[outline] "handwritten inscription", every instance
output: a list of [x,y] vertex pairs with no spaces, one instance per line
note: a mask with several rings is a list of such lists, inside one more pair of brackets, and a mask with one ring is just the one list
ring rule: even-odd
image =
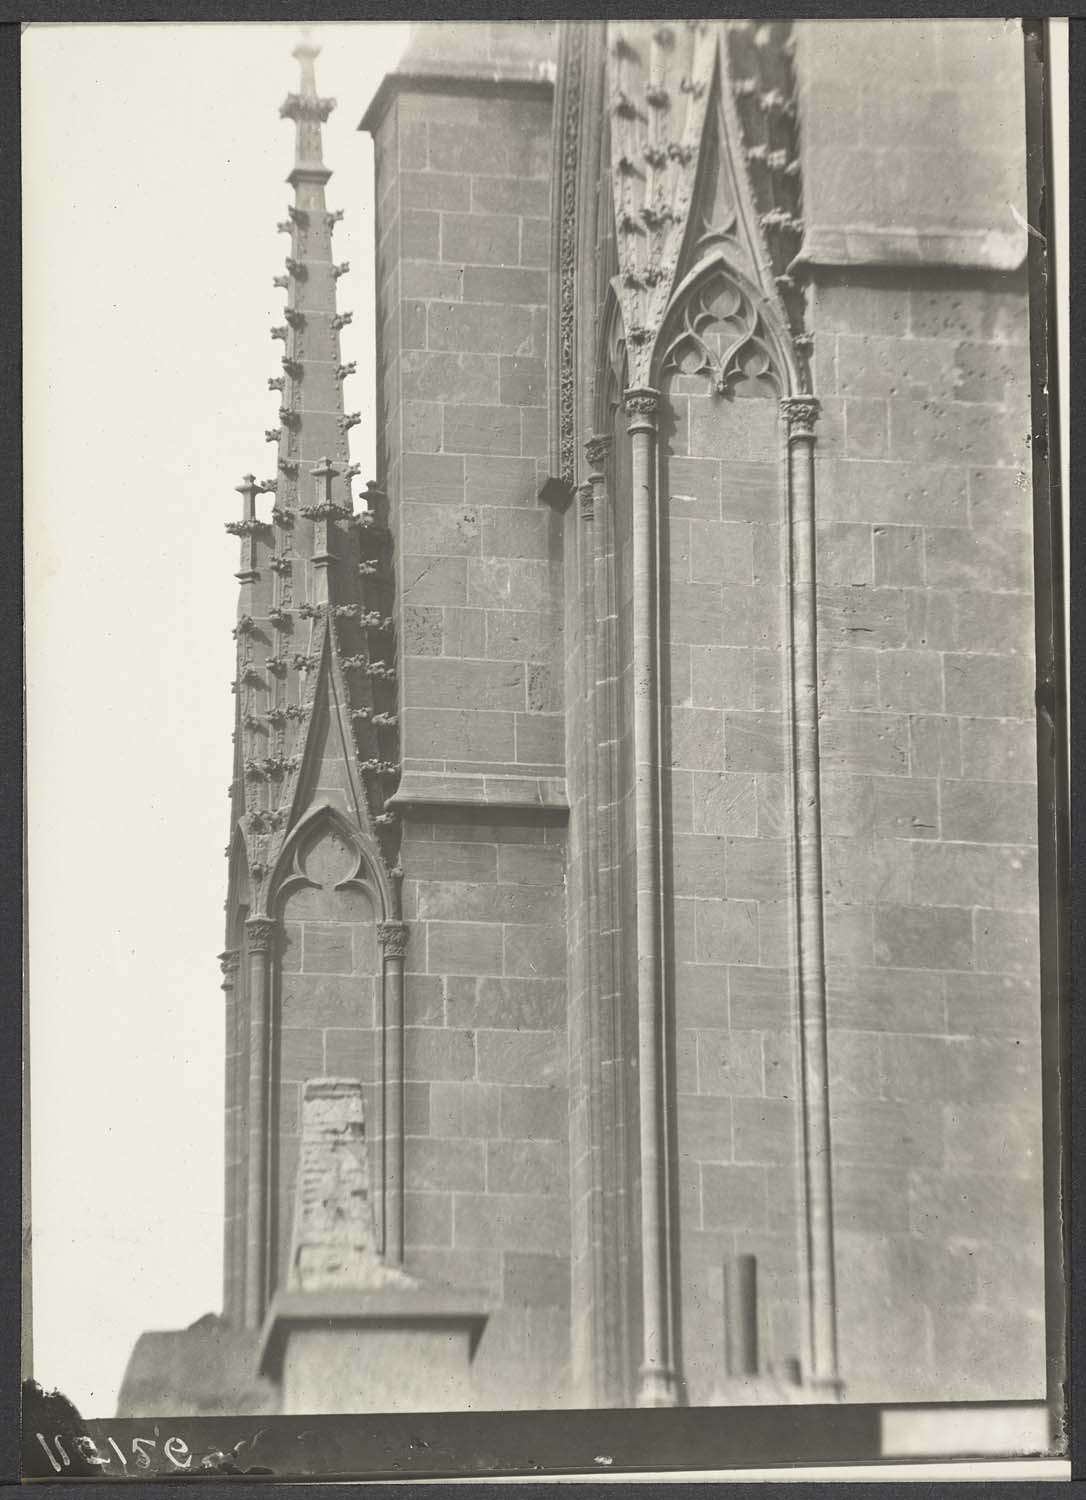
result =
[[156,1423],[152,1436],[126,1436],[119,1442],[112,1435],[99,1442],[87,1434],[79,1435],[35,1432],[34,1436],[54,1472],[59,1474],[72,1467],[74,1461],[118,1474],[126,1472],[172,1471],[241,1469],[244,1451],[256,1438],[243,1440],[227,1451],[213,1447],[198,1456],[182,1436],[175,1434],[162,1435]]

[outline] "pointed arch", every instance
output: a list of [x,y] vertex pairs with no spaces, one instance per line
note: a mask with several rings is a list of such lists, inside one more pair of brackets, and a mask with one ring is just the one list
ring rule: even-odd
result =
[[[660,389],[670,367],[684,373],[706,373],[719,394],[730,394],[736,383],[746,378],[769,381],[773,388],[765,393],[780,399],[800,393],[802,380],[791,337],[772,302],[719,248],[705,256],[681,279],[674,292],[653,349],[652,372],[653,385]],[[711,333],[722,347],[713,350],[705,336]],[[747,365],[757,366],[757,373],[748,374]]]
[[395,909],[391,884],[382,862],[369,847],[359,828],[326,798],[309,807],[287,836],[280,851],[271,877],[269,907],[277,910],[294,890],[319,884],[305,871],[304,854],[328,832],[336,832],[348,844],[353,856],[353,866],[348,874],[335,882],[335,890],[359,890],[369,897],[378,913],[377,920],[392,920]]

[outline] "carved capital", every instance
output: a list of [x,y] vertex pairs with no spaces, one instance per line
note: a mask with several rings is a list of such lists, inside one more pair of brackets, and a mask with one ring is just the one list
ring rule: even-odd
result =
[[624,409],[630,420],[629,428],[631,432],[639,430],[654,430],[660,399],[658,391],[647,388],[634,388],[626,391],[623,402]]
[[591,473],[596,474],[602,474],[612,445],[611,437],[597,435],[588,439],[584,446],[585,457]]
[[221,988],[225,991],[229,991],[233,988],[237,971],[239,966],[240,954],[238,949],[227,949],[218,956],[223,979]]
[[781,400],[780,406],[788,427],[788,439],[804,438],[809,439],[814,438],[814,428],[820,413],[820,403],[812,397],[789,397]]
[[382,921],[377,924],[377,934],[378,940],[386,956],[392,958],[403,958],[406,952],[409,932],[406,923],[395,921]]
[[265,918],[251,918],[246,921],[247,946],[250,953],[260,952],[265,953],[272,951],[275,942],[278,929],[278,925],[274,920]]

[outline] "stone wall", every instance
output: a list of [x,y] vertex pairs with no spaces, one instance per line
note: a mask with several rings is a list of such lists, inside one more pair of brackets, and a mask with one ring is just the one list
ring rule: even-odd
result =
[[400,615],[404,917],[410,926],[406,982],[406,1267],[428,1281],[485,1290],[493,1308],[473,1365],[477,1403],[501,1408],[557,1405],[568,1400],[570,1239],[566,954],[561,520],[537,501],[547,450],[550,101],[538,93],[416,91],[405,78],[375,125],[378,196],[379,367],[384,477],[392,502]]
[[[916,224],[940,233],[911,252],[922,264],[900,266],[903,246],[864,238],[851,265],[815,267],[810,312],[821,406],[817,478],[822,770],[835,1208],[843,1372],[852,1399],[1038,1398],[1044,1391],[1038,945],[1028,323],[1024,270],[996,272],[1007,249],[973,233],[1013,225],[1011,204],[1023,212],[1021,35],[1016,24],[948,21],[805,26],[800,44],[807,206],[814,223]],[[947,244],[971,233],[972,267],[946,266]]]

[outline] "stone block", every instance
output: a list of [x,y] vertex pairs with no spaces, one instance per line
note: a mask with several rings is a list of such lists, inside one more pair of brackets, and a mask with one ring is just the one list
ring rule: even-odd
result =
[[875,778],[871,783],[874,795],[874,831],[877,838],[931,839],[939,836],[940,827],[937,782],[929,778]]
[[867,524],[846,522],[830,522],[817,526],[817,576],[824,584],[846,586],[870,586],[873,582],[872,528]]
[[875,1168],[835,1162],[833,1175],[834,1191],[834,1218],[842,1253],[841,1274],[848,1262],[848,1237],[852,1234],[863,1235],[857,1248],[863,1262],[865,1280],[870,1274],[867,1256],[871,1234],[906,1233],[909,1227],[908,1180],[905,1170],[891,1170],[883,1166]]
[[940,969],[968,969],[973,967],[974,957],[971,913],[959,908],[888,906],[878,908],[875,913],[875,963],[895,968]]
[[546,218],[549,207],[549,185],[546,180],[514,176],[476,176],[471,181],[471,209],[480,213]]
[[533,1083],[526,1085],[502,1086],[500,1090],[500,1127],[502,1136],[506,1138],[540,1140],[566,1140],[568,1125],[568,1106],[566,1089],[556,1086],[543,1086]]
[[1005,1105],[955,1104],[944,1106],[944,1126],[947,1166],[956,1170],[1017,1174],[1031,1168],[1040,1177],[1041,1165],[1041,1118],[1039,1109],[1010,1109]]
[[882,1097],[882,1054],[881,1039],[878,1035],[867,1032],[835,1031],[830,1034],[828,1042],[829,1092],[834,1103],[848,1099],[876,1099]]
[[525,667],[519,662],[455,661],[427,657],[405,659],[405,697],[414,705],[452,709],[468,703],[479,709],[523,709],[525,702]]
[[550,255],[550,225],[547,219],[521,218],[520,223],[520,263],[525,266],[544,268],[549,267]]
[[417,839],[409,837],[412,825],[407,826],[401,850],[403,863],[410,876],[418,880],[487,882],[497,879],[498,851],[493,845],[475,842],[456,842],[449,840]]
[[[966,525],[968,521],[967,487],[963,471],[953,467],[920,462],[912,463],[833,459],[820,461],[816,483],[820,515],[826,520],[867,521],[883,525],[930,526]],[[855,298],[859,289],[848,288],[848,298]]]
[[906,593],[897,589],[874,589],[855,587],[837,587],[826,584],[818,588],[818,614],[820,635],[824,646],[891,648],[904,646],[906,638]]
[[873,528],[874,584],[880,587],[921,587],[924,583],[924,532],[920,527],[882,525]]
[[678,1126],[677,1131],[677,1148],[680,1159],[706,1163],[724,1163],[730,1161],[732,1150],[731,1102],[727,1096],[690,1095],[682,1094],[677,1099]]
[[768,1205],[766,1175],[764,1167],[705,1164],[701,1170],[702,1221],[705,1228],[732,1230],[765,1230],[768,1226]]
[[961,723],[958,718],[944,715],[911,715],[909,719],[909,767],[912,775],[922,777],[954,777],[962,774],[960,729]]
[[943,837],[950,840],[974,843],[1010,843],[1025,844],[1035,842],[1037,834],[1037,800],[1035,787],[1029,783],[958,780],[946,780],[941,783],[941,797]]
[[844,401],[845,453],[849,459],[865,459],[884,458],[888,456],[888,401],[866,398],[850,398]]
[[406,1244],[413,1251],[416,1247],[437,1248],[452,1245],[452,1198],[449,1192],[418,1192],[411,1190],[404,1193],[404,1219]]
[[[427,327],[428,347],[433,350],[462,350],[503,356],[529,353],[531,345],[531,320],[527,309],[480,302],[434,301],[427,304]],[[519,448],[505,451],[519,452]]]
[[472,985],[470,993],[449,1001],[449,1023],[467,1027],[510,1028],[520,1030],[560,1030],[565,1026],[565,986],[561,980],[518,977],[482,977]]
[[[529,1080],[535,1085],[564,1082],[566,1065],[556,1033],[524,1032],[486,1029],[477,1032],[478,1062],[478,1075],[481,1081],[508,1084],[524,1084]],[[503,1091],[502,1104],[502,1127],[504,1135],[514,1135],[507,1127],[506,1114],[506,1098]]]
[[910,333],[910,301],[907,288],[865,286],[843,281],[820,284],[814,289],[811,323],[816,332],[863,336],[882,335],[905,339]]
[[[536,506],[536,464],[532,459],[483,453],[473,454],[465,456],[466,491],[469,503],[485,507],[504,506]],[[500,400],[500,388],[495,390],[494,401]]]
[[515,758],[519,764],[563,769],[565,761],[565,718],[560,714],[528,713],[516,715],[516,745]]
[[920,1238],[958,1239],[1011,1244],[1022,1248],[1040,1237],[1042,1223],[1038,1184],[1004,1173],[984,1173],[953,1171],[910,1170],[908,1197],[911,1234]]
[[919,1167],[940,1166],[943,1156],[942,1116],[925,1102],[909,1103],[875,1100],[842,1100],[832,1107],[832,1133],[835,1160],[844,1165],[854,1163],[862,1166]]
[[714,459],[680,457],[672,455],[666,459],[666,472],[662,488],[668,497],[668,510],[672,516],[689,518],[697,516],[712,520],[720,519],[720,464]]
[[1032,552],[1029,535],[1025,531],[944,527],[930,530],[926,538],[927,579],[932,586],[991,592],[1028,592],[1032,585]]
[[411,209],[466,211],[471,207],[471,178],[461,174],[404,171],[399,176],[401,207]]
[[471,1032],[442,1027],[413,1027],[405,1027],[405,1078],[418,1081],[459,1080],[473,1078],[475,1071],[475,1040]]
[[401,526],[402,543],[405,552],[445,557],[455,555],[478,555],[480,551],[480,526],[478,513],[475,509],[445,504],[411,503],[403,507]]
[[728,710],[724,716],[724,764],[729,772],[756,772],[783,773],[787,765],[788,743],[783,715],[777,713]]
[[302,968],[304,973],[351,975],[354,971],[352,928],[348,924],[308,922],[303,925],[302,944]]
[[734,1155],[737,1163],[768,1164],[793,1162],[796,1150],[796,1130],[795,1107],[792,1101],[761,1099],[736,1098],[732,1100],[734,1140]]
[[1034,1030],[1032,1037],[974,1036],[953,1038],[948,1043],[948,1097],[957,1102],[982,1101],[993,1106],[1000,1105],[1009,1110],[1039,1111],[1041,1102],[1039,1038]]
[[1023,845],[934,844],[916,844],[912,849],[914,901],[918,904],[971,907],[980,906],[1002,911],[1036,911],[1038,902],[1036,851]]
[[443,445],[449,453],[516,454],[521,453],[521,430],[518,412],[502,406],[465,406],[450,406],[445,410]]
[[[901,970],[851,968],[827,971],[828,1020],[831,1028],[843,1030],[943,1035],[945,1030],[944,992],[940,974],[907,969]],[[733,992],[733,1024],[736,1009]]]
[[873,903],[906,904],[911,900],[914,845],[910,842],[891,839],[878,839],[871,842],[825,836],[823,842],[823,874],[825,895],[832,903],[842,906],[857,905],[867,907]]
[[400,216],[400,252],[404,260],[419,260],[434,261],[440,258],[440,216],[437,212],[411,209],[402,209]]
[[454,1244],[457,1248],[559,1254],[569,1254],[569,1211],[560,1198],[538,1194],[455,1194],[454,1199]]
[[467,565],[464,557],[434,556],[405,556],[403,560],[403,574],[402,597],[405,603],[410,600],[412,604],[424,606],[461,605],[467,601]]
[[1035,973],[1012,976],[1006,975],[957,973],[947,976],[947,1032],[953,1035],[1009,1034],[1023,1040],[1035,1039],[1039,1000],[1039,978]]
[[988,467],[971,469],[968,474],[969,524],[974,527],[998,527],[1029,532],[1032,527],[1032,497],[1030,480],[1026,468],[1015,469]]
[[364,1082],[370,1082],[375,1078],[377,1043],[377,1034],[373,1030],[357,1028],[325,1029],[322,1073],[342,1077],[360,1078]]
[[502,930],[498,923],[478,921],[428,921],[427,926],[427,946],[428,966],[431,973],[447,973],[468,975],[501,974]]
[[737,967],[729,970],[729,997],[731,1024],[739,1029],[782,1029],[791,1024],[793,1013],[792,980],[788,969],[763,967]]
[[717,1030],[707,1030],[696,1033],[698,1094],[731,1096],[761,1096],[765,1094],[761,1033]]
[[489,1193],[528,1193],[550,1195],[568,1192],[568,1170],[569,1154],[563,1142],[518,1140],[492,1140],[486,1144],[486,1188]]
[[446,261],[470,263],[476,265],[516,265],[519,257],[519,223],[516,216],[508,215],[472,213],[467,214],[450,212],[441,215],[441,258]]
[[1020,974],[1035,977],[1039,968],[1040,944],[1038,921],[1035,915],[975,909],[973,914],[976,950],[976,966],[979,970],[1003,974]]
[[753,538],[749,525],[737,521],[696,520],[690,521],[690,578],[694,581],[748,584],[753,583]]
[[874,964],[873,935],[873,912],[865,908],[825,904],[823,911],[826,963],[833,966],[858,965],[868,967]]
[[783,899],[790,891],[790,870],[787,846],[783,840],[757,839],[727,837],[725,893],[729,899],[772,901]]
[[940,711],[943,707],[943,684],[940,657],[934,652],[895,650],[879,654],[877,662],[878,706],[883,709],[911,712]]
[[683,961],[685,948],[676,966],[675,995],[675,1009],[678,1025],[683,1028],[724,1027],[728,1026],[728,972],[725,965]]
[[821,724],[820,745],[822,766],[829,772],[837,771],[887,776],[904,775],[908,773],[909,733],[908,719],[902,714],[844,713],[825,716]]
[[880,1038],[882,1091],[887,1099],[906,1102],[913,1101],[941,1102],[951,1096],[948,1068],[948,1044],[945,1038],[888,1034]]
[[481,1142],[459,1139],[438,1139],[430,1137],[412,1137],[405,1144],[405,1162],[406,1180],[413,1191],[438,1192],[483,1191],[486,1177],[484,1146]]
[[510,609],[528,611],[546,611],[559,596],[560,582],[555,565],[538,559],[470,559],[468,575],[468,602],[474,607],[490,609]]
[[281,1024],[288,1027],[323,1026],[342,1024],[370,1026],[373,1018],[373,981],[367,976],[343,976],[327,974],[307,974],[303,979],[287,972],[283,978],[281,990]]
[[556,923],[533,925],[507,924],[504,929],[504,970],[507,975],[518,975],[530,977],[561,978],[566,974],[567,948],[565,929]]
[[324,1032],[313,1028],[283,1027],[280,1034],[279,1076],[285,1082],[303,1082],[322,1075],[324,1068]]
[[1033,655],[1035,641],[1034,599],[1028,594],[986,593],[971,589],[962,591],[957,601],[957,645],[962,651]]
[[570,1300],[570,1262],[565,1256],[543,1255],[528,1252],[506,1251],[503,1256],[502,1299],[504,1303],[525,1307],[539,1307],[568,1308]]
[[691,648],[692,686],[693,702],[696,706],[717,709],[750,709],[754,707],[753,691],[754,687],[753,654],[749,649],[726,646],[695,646]]
[[489,763],[509,763],[515,756],[514,717],[512,712],[431,709],[411,706],[404,710],[404,754],[423,758],[432,757]]
[[497,354],[477,354],[425,351],[405,351],[400,360],[401,394],[404,401],[423,401],[457,405],[497,404],[500,400],[500,362]]
[[756,901],[719,900],[701,900],[696,902],[696,925],[695,954],[698,963],[723,964],[757,964],[759,952],[758,910]]
[[539,358],[526,356],[503,357],[501,363],[501,404],[521,407],[540,406],[545,405],[547,390],[545,361]]

